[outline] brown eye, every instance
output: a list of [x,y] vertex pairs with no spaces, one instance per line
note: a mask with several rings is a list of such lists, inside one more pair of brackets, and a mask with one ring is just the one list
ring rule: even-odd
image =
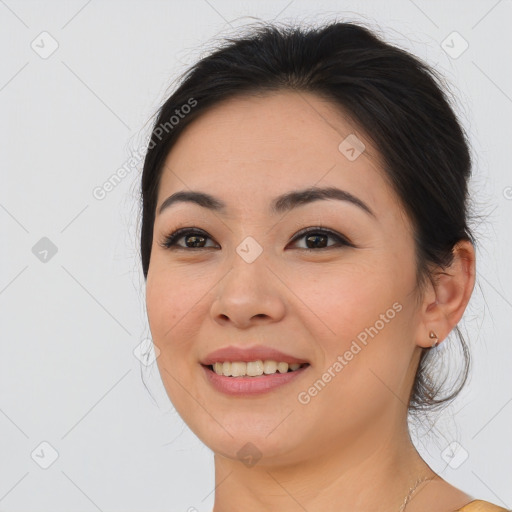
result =
[[[201,231],[182,228],[165,237],[164,241],[160,244],[162,247],[170,249],[172,248],[181,249],[197,249],[210,248],[205,245],[207,240],[211,238],[204,232]],[[185,245],[177,244],[180,239],[185,239]]]
[[319,233],[315,234],[311,234],[306,236],[306,244],[310,243],[314,245],[312,247],[308,245],[308,248],[323,248],[327,246],[327,241],[329,237],[329,235]]
[[[308,231],[303,231],[294,237],[293,242],[302,239],[306,239],[306,247],[299,248],[308,251],[313,251],[317,249],[327,249],[333,247],[347,246],[354,247],[346,238],[339,234],[331,231],[320,228],[313,228],[315,229],[308,228]],[[328,245],[328,238],[335,240],[335,244]]]

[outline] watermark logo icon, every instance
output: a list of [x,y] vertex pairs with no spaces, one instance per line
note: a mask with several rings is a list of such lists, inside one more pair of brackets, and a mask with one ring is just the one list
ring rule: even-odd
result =
[[252,467],[261,459],[262,455],[261,451],[251,442],[247,442],[237,453],[237,458],[244,464],[248,467]]
[[46,441],[42,441],[31,453],[31,458],[43,469],[47,469],[56,461],[59,456],[57,451],[51,444]]
[[338,148],[341,153],[350,161],[355,161],[365,150],[365,146],[363,142],[354,134],[350,134],[339,144]]
[[459,32],[453,31],[442,41],[441,46],[444,51],[453,59],[457,59],[466,51],[469,46],[469,44]]
[[466,461],[469,456],[469,453],[458,442],[454,441],[447,446],[442,452],[441,455],[442,459],[453,469],[457,469]]
[[251,263],[255,261],[263,251],[263,249],[253,237],[248,236],[237,246],[236,251],[247,263]]
[[159,348],[154,344],[150,338],[146,338],[138,345],[137,345],[133,351],[133,353],[140,362],[146,366],[149,366],[154,363],[159,356],[160,352]]
[[58,249],[56,245],[52,241],[46,237],[42,237],[32,248],[32,253],[43,263],[47,263],[57,253]]
[[56,39],[52,36],[46,31],[42,31],[31,43],[31,48],[43,59],[47,59],[58,49],[59,45]]

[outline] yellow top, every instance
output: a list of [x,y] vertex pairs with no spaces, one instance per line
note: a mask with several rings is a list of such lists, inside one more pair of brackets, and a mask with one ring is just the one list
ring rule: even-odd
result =
[[457,511],[455,512],[511,512],[506,509],[486,501],[480,500],[474,500],[469,503]]

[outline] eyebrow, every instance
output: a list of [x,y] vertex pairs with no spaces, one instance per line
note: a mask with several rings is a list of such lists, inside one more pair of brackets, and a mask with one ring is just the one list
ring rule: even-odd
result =
[[[374,213],[367,204],[357,197],[346,191],[333,187],[322,188],[316,187],[312,187],[301,190],[292,191],[276,197],[272,202],[270,208],[270,212],[275,215],[287,212],[294,208],[320,200],[337,200],[349,202],[357,206],[371,216],[375,217]],[[179,191],[165,199],[158,210],[158,215],[171,206],[171,205],[182,202],[194,203],[204,208],[221,213],[225,213],[227,209],[226,203],[219,199],[207,193],[195,191]]]

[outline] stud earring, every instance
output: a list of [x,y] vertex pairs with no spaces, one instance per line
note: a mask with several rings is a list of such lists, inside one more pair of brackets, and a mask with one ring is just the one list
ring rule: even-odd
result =
[[431,348],[433,348],[439,345],[439,341],[438,337],[435,332],[431,331],[430,330],[429,338],[436,341],[431,345],[430,349]]

